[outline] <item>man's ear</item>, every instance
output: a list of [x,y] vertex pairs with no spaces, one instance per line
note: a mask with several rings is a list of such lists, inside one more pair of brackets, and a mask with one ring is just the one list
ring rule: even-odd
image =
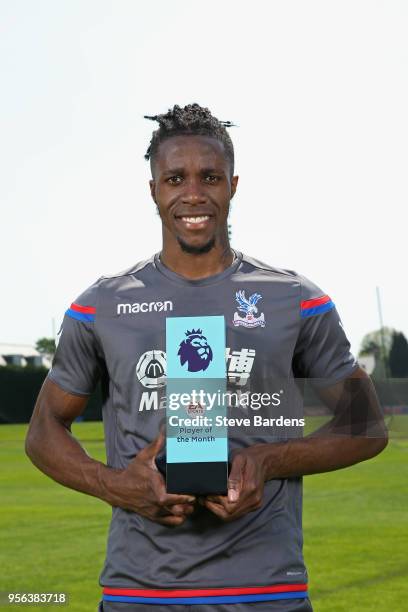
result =
[[154,202],[157,204],[156,200],[155,191],[155,183],[154,179],[150,179],[152,180],[149,180],[149,184],[150,188],[151,196]]
[[235,194],[237,188],[239,177],[238,175],[234,176],[233,176],[231,180],[231,200]]

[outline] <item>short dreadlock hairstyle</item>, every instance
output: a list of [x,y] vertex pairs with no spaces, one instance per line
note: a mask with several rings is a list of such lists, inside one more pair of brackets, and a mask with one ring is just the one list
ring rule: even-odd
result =
[[235,126],[229,121],[221,121],[212,115],[208,108],[203,108],[198,103],[193,103],[182,108],[176,104],[165,114],[144,117],[144,118],[159,122],[159,128],[153,132],[150,144],[144,157],[152,163],[157,154],[159,146],[162,142],[174,136],[183,135],[201,135],[213,137],[223,143],[230,165],[232,177],[234,169],[234,150],[232,141],[226,127]]

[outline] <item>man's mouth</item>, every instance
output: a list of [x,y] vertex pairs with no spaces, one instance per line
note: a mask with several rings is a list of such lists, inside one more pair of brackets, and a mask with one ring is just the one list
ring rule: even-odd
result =
[[182,216],[176,216],[176,221],[183,224],[186,229],[202,229],[206,227],[210,221],[213,215],[192,215],[190,216],[184,215]]

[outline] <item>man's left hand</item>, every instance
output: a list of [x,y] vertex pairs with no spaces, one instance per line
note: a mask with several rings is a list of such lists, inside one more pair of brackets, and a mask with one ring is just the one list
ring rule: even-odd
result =
[[221,519],[227,522],[232,521],[244,515],[261,507],[262,503],[265,478],[264,458],[265,454],[265,445],[260,445],[242,449],[237,449],[232,452],[232,459],[231,468],[228,481],[228,496],[214,495],[199,498],[199,503],[211,511]]

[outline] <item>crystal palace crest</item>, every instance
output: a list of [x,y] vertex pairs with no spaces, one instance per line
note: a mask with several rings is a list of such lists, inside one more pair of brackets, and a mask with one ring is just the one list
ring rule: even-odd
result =
[[244,326],[250,328],[260,326],[265,327],[264,313],[262,313],[257,317],[258,309],[256,305],[258,301],[262,298],[261,294],[257,293],[252,294],[247,300],[244,289],[236,292],[236,300],[238,304],[238,311],[245,313],[244,317],[237,312],[234,313],[233,322],[234,326]]

